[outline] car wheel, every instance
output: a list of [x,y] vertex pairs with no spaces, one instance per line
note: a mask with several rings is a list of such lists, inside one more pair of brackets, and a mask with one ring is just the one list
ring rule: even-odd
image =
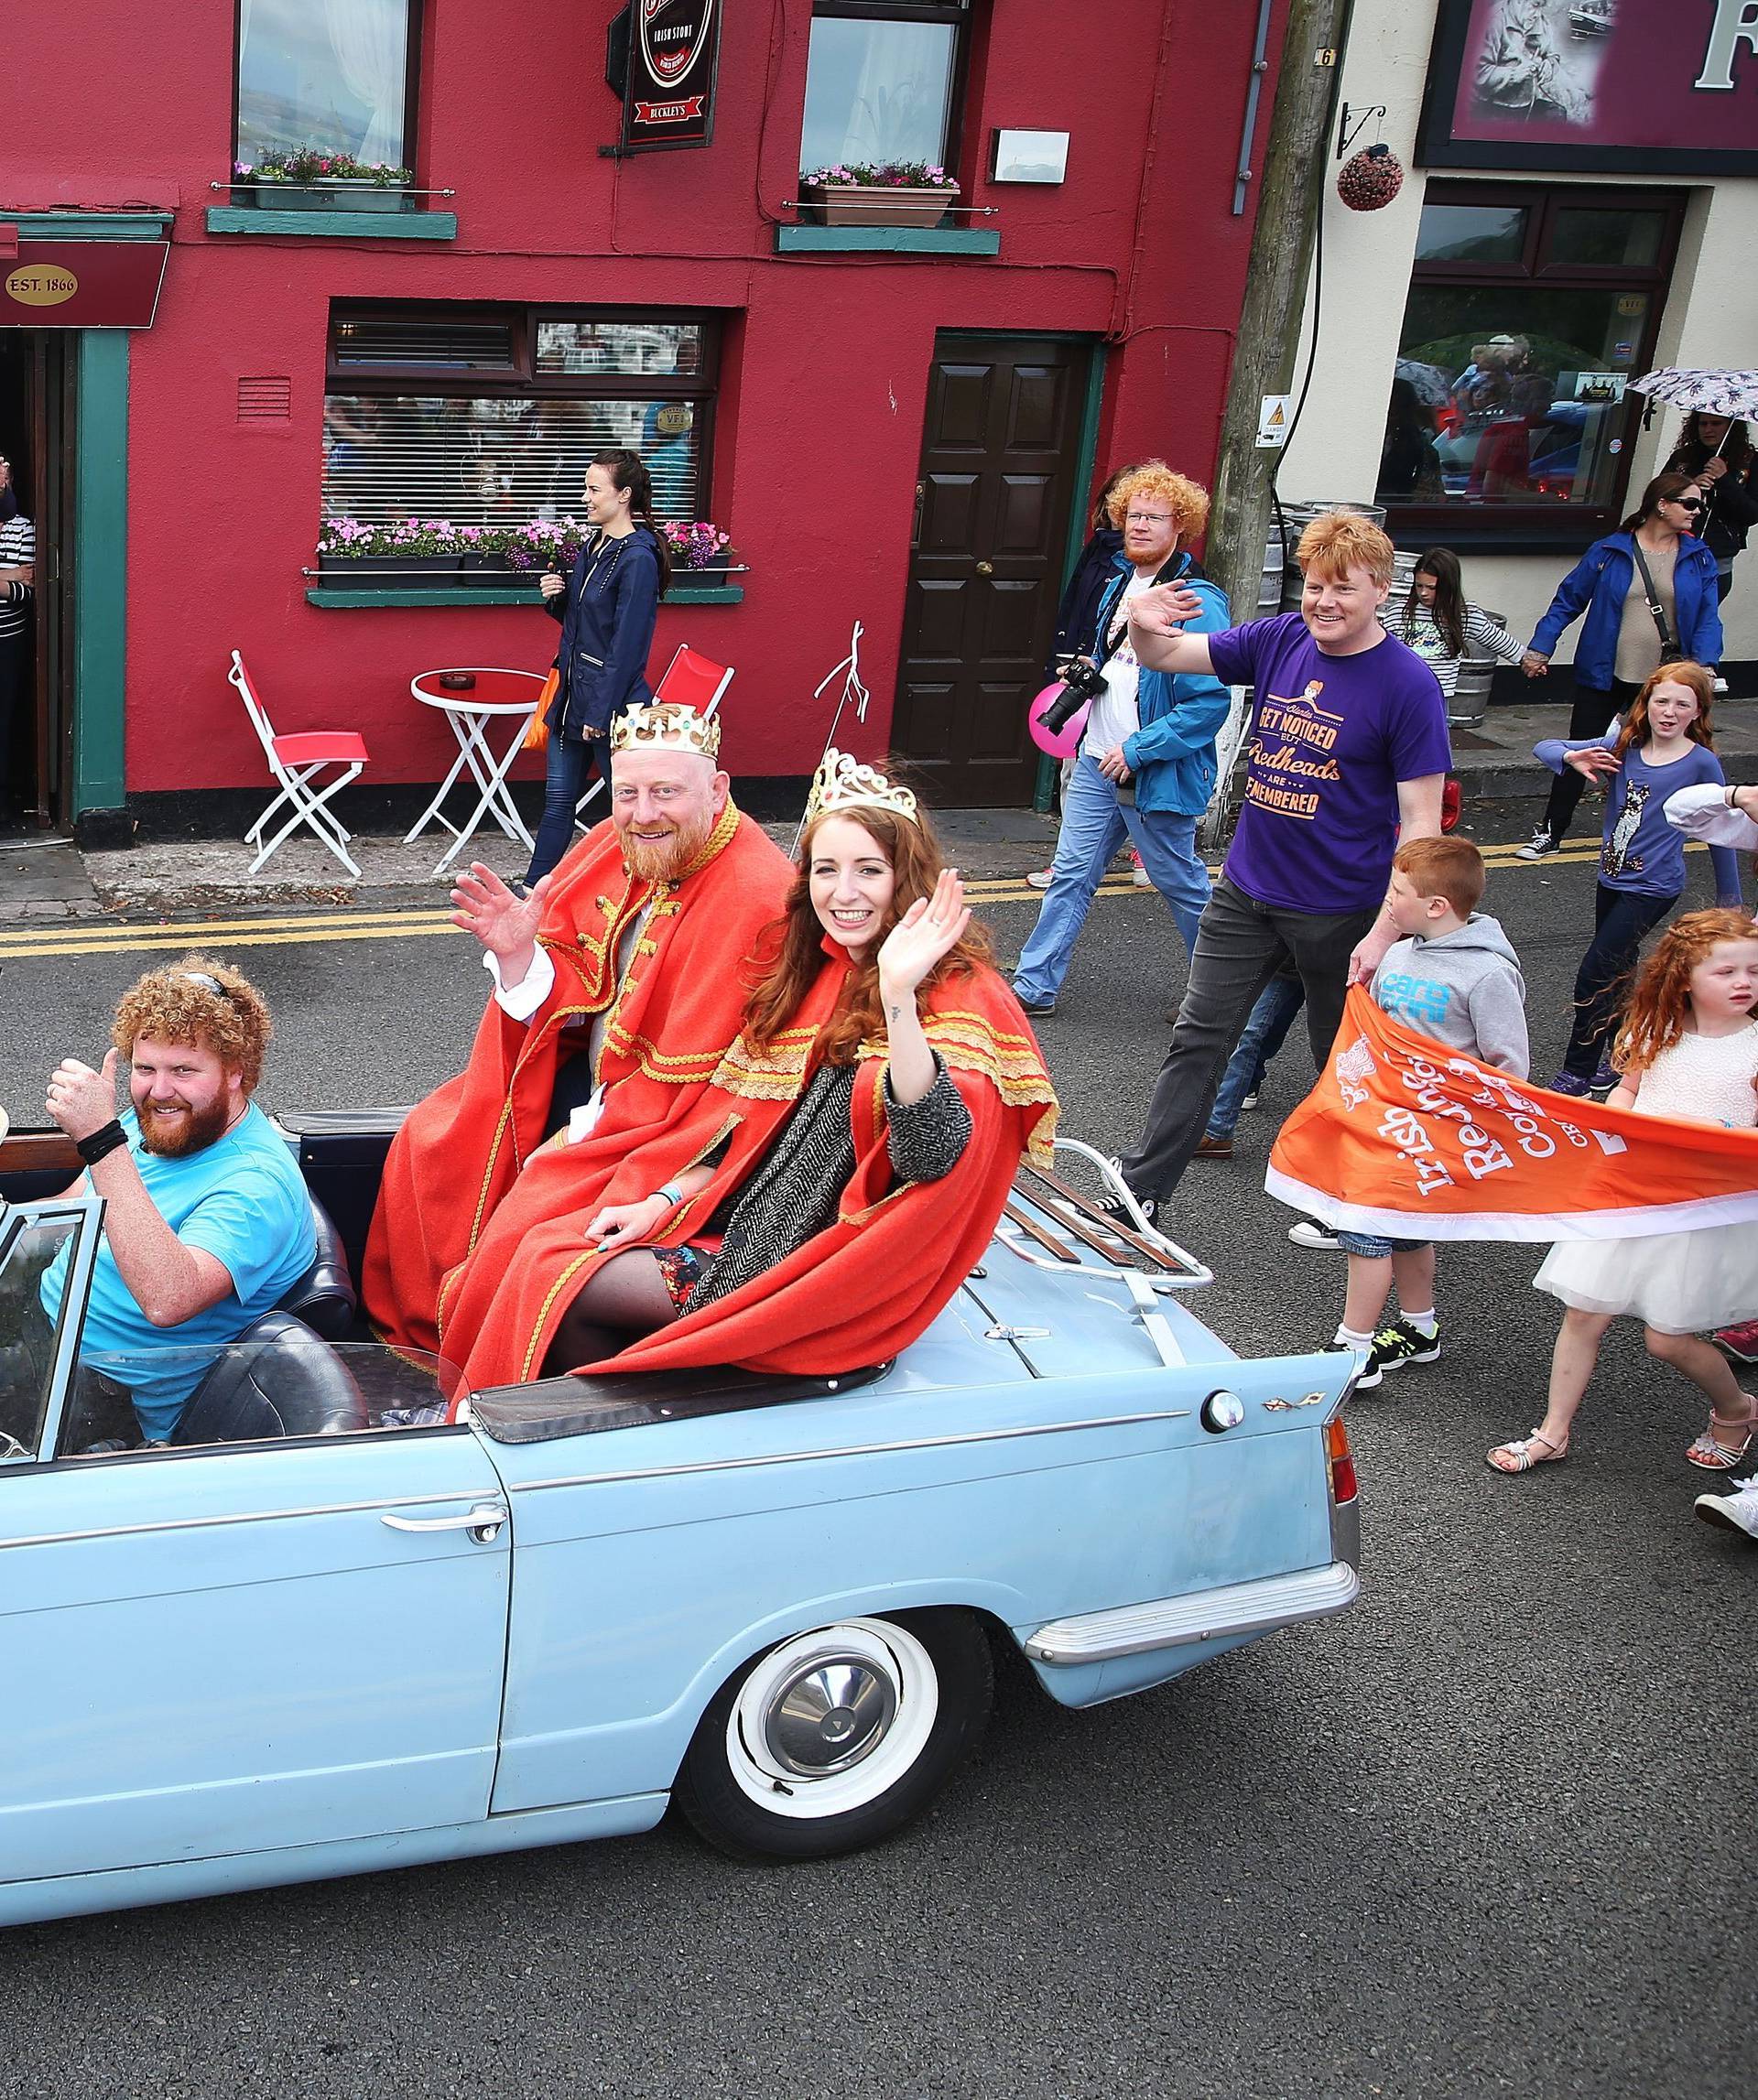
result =
[[906,1825],[940,1791],[980,1737],[993,1704],[993,1662],[984,1630],[971,1613],[932,1607],[887,1618],[855,1618],[788,1638],[743,1669],[716,1694],[697,1727],[676,1782],[675,1799],[687,1819],[705,1840],[732,1856],[825,1857],[871,1846]]

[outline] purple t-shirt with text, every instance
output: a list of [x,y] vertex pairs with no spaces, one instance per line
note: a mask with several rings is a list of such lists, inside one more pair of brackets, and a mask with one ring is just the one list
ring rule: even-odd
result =
[[1436,675],[1411,649],[1391,635],[1360,654],[1338,657],[1320,653],[1298,612],[1247,622],[1208,637],[1213,668],[1221,681],[1255,687],[1243,809],[1223,872],[1237,888],[1264,904],[1318,915],[1343,914],[1378,905],[1385,893],[1399,821],[1397,783],[1447,772],[1451,760],[1443,698]]

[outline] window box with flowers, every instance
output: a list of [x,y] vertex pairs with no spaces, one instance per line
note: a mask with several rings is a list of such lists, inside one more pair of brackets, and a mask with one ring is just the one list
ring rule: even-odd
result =
[[406,581],[416,587],[457,581],[465,547],[460,530],[448,520],[407,519],[389,525],[370,525],[347,517],[327,521],[320,534],[317,548],[320,578],[330,588],[378,589],[390,582]]
[[670,555],[674,578],[680,582],[705,584],[724,581],[732,556],[729,535],[707,520],[689,523],[672,522],[660,525],[659,531]]
[[930,228],[938,226],[959,192],[959,184],[940,167],[917,160],[873,163],[840,163],[802,174],[800,199],[802,216],[825,226],[897,226]]
[[359,161],[350,155],[303,148],[292,153],[268,153],[254,163],[235,162],[233,170],[233,186],[238,200],[263,210],[392,212],[416,209],[416,201],[408,192],[414,176],[408,168]]

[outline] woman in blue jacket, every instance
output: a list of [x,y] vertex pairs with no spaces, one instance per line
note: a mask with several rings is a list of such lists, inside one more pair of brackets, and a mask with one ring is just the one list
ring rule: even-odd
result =
[[525,881],[533,884],[558,864],[572,841],[576,807],[594,771],[608,780],[608,738],[612,720],[652,696],[645,673],[655,631],[658,601],[669,581],[668,554],[651,524],[653,496],[648,471],[634,451],[614,449],[595,455],[587,471],[582,499],[595,535],[583,545],[569,579],[550,572],[542,579],[545,610],[563,626],[554,667],[559,672],[559,688],[546,718],[549,729],[544,810]]
[[1169,675],[1139,666],[1128,634],[1128,602],[1157,581],[1185,580],[1202,601],[1203,615],[1188,623],[1189,632],[1218,632],[1228,624],[1227,599],[1211,583],[1192,580],[1193,562],[1182,543],[1202,532],[1209,508],[1208,492],[1155,460],[1123,477],[1109,500],[1130,568],[1112,579],[1101,601],[1090,655],[1104,672],[1104,687],[1092,701],[1079,756],[1063,796],[1062,821],[1047,893],[1015,971],[1013,987],[1028,1014],[1051,1013],[1092,897],[1113,852],[1129,838],[1189,949],[1210,893],[1209,875],[1194,843],[1197,828],[1216,780],[1216,740],[1232,704],[1228,689],[1210,675]]
[[[1585,614],[1575,657],[1576,695],[1568,730],[1570,740],[1597,738],[1625,710],[1637,689],[1663,661],[1685,658],[1715,668],[1723,651],[1715,557],[1695,533],[1705,502],[1699,486],[1683,471],[1668,471],[1649,482],[1637,511],[1613,533],[1595,542],[1559,586],[1550,607],[1535,630],[1522,666],[1529,679],[1543,677],[1562,632]],[[1551,790],[1544,821],[1518,855],[1533,861],[1558,850],[1586,785],[1579,771],[1566,768]]]

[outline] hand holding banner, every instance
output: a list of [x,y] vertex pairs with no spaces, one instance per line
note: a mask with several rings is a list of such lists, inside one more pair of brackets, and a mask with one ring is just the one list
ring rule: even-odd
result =
[[1359,986],[1351,990],[1339,1034],[1319,1079],[1277,1135],[1264,1182],[1269,1194],[1336,1227],[1400,1238],[1532,1241],[1623,1238],[1758,1219],[1758,1131],[1646,1116],[1533,1087],[1395,1022]]

